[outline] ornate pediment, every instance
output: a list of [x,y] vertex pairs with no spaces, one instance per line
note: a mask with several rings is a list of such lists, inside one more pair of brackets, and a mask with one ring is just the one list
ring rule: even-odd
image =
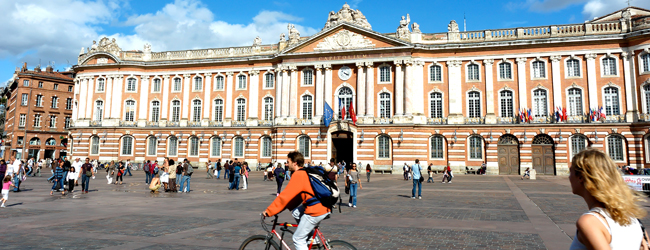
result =
[[372,29],[365,16],[361,12],[360,10],[355,10],[350,8],[350,7],[347,3],[337,12],[331,11],[328,16],[328,19],[326,23],[324,28],[332,27],[339,23],[344,22],[350,23],[368,29]]
[[371,40],[362,35],[354,33],[348,30],[342,30],[332,36],[327,37],[321,42],[317,44],[316,48],[314,50],[318,51],[333,50],[343,50],[350,49],[367,48],[371,48],[375,47]]

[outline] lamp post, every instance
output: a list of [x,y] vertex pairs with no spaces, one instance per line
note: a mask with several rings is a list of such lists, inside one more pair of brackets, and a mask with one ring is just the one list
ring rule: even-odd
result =
[[363,142],[364,140],[364,133],[363,128],[360,135],[360,142]]
[[399,141],[400,143],[403,142],[403,129],[401,129],[399,136]]

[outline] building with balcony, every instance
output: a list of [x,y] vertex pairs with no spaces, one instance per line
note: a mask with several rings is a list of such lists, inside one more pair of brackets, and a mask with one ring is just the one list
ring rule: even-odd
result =
[[[71,151],[76,156],[96,158],[101,161],[131,159],[137,162],[164,158],[187,158],[193,162],[205,162],[209,159],[244,159],[250,163],[285,161],[287,152],[300,150],[309,161],[326,163],[330,158],[373,165],[375,170],[400,171],[404,162],[412,163],[416,159],[440,168],[449,164],[455,169],[476,168],[486,161],[489,174],[517,174],[528,167],[536,169],[538,174],[567,175],[571,157],[589,145],[607,152],[618,164],[639,167],[650,165],[648,130],[650,116],[650,11],[632,6],[581,24],[460,32],[456,22],[451,20],[445,33],[425,33],[407,15],[394,33],[377,33],[362,13],[345,4],[341,10],[330,13],[323,30],[305,38],[290,24],[277,43],[263,44],[256,38],[252,46],[178,51],[152,52],[147,43],[141,51],[123,51],[114,39],[104,38],[90,48],[80,52],[76,71]],[[327,126],[323,123],[327,104],[334,110],[333,121]],[[355,111],[356,123],[351,120],[350,107]]]
[[68,129],[72,121],[73,105],[74,72],[55,72],[50,65],[43,71],[40,66],[28,71],[26,64],[21,68],[16,70],[5,92],[7,103],[4,127],[6,136],[4,145],[5,149],[3,157],[8,160],[14,153],[18,159],[27,159],[32,157],[36,159],[55,158],[68,155],[67,151],[68,137]]

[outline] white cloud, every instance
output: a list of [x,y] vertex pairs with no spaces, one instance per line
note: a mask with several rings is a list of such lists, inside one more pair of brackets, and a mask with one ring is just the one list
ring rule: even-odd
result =
[[[573,5],[583,5],[584,3],[582,14],[585,19],[592,19],[595,17],[599,17],[611,13],[626,7],[627,5],[627,0],[527,0],[524,2],[509,2],[504,6],[510,10],[515,10],[519,8],[524,8],[534,12],[552,12],[561,10]],[[650,1],[646,0],[630,0],[630,5],[643,8],[650,8]]]

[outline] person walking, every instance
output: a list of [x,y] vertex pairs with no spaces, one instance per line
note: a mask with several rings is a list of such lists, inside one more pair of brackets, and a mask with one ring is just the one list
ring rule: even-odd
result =
[[14,189],[13,190],[14,192],[18,192],[20,184],[20,172],[21,164],[20,160],[16,159],[15,155],[12,155],[11,158],[12,163],[9,167],[8,165],[7,173],[5,174],[12,176],[13,180]]
[[[0,178],[5,178],[7,170],[7,166],[5,160],[0,160]],[[1,184],[0,186],[0,190],[5,190],[3,186]],[[6,190],[8,190],[7,188]]]
[[107,177],[106,175],[107,180],[107,184],[111,185],[114,179],[115,171],[115,163],[116,162],[112,161],[108,164],[105,165],[107,165],[106,169]]
[[61,193],[63,195],[65,195],[65,191],[61,189],[63,189],[63,169],[60,164],[59,166],[57,163],[55,170],[54,171],[54,177],[53,185],[51,190],[50,195],[53,195],[53,193],[56,189],[56,191],[62,190]]
[[412,175],[413,179],[412,199],[415,199],[416,189],[417,186],[418,195],[418,199],[422,199],[421,192],[421,191],[423,179],[421,175],[421,170],[422,170],[419,164],[419,159],[416,159],[414,164],[411,167]]
[[350,193],[349,202],[349,207],[353,207],[356,208],[357,202],[357,188],[362,189],[362,186],[360,181],[359,180],[359,172],[358,172],[356,163],[352,163],[350,171],[348,171],[347,177],[347,181],[346,186],[349,186]]
[[68,193],[73,193],[75,187],[78,181],[80,171],[80,167],[79,169],[75,167],[74,163],[70,168],[67,177],[67,183],[68,183],[67,187]]
[[638,218],[646,217],[647,212],[640,203],[645,202],[644,195],[634,191],[627,185],[617,170],[617,166],[610,157],[602,151],[592,148],[587,148],[574,156],[571,163],[569,179],[573,193],[583,198],[590,211],[580,216],[576,223],[577,230],[569,249],[647,249],[648,237]]
[[179,158],[176,168],[176,183],[179,191],[180,189],[181,191],[180,187],[181,181],[182,183],[183,166],[182,162]]
[[2,197],[0,200],[2,203],[0,206],[0,207],[4,208],[6,207],[5,204],[8,199],[8,197],[9,189],[13,186],[14,186],[12,182],[11,181],[11,176],[3,176],[2,181],[1,190],[0,192]]
[[91,177],[94,178],[93,166],[90,162],[89,158],[85,158],[85,164],[82,165],[81,175],[82,181],[82,192],[88,193],[89,191],[89,184]]
[[372,172],[372,168],[371,168],[370,164],[367,164],[366,169],[367,178],[367,182],[371,181],[370,180],[370,176]]
[[276,196],[280,196],[279,195],[281,192],[282,186],[285,179],[284,177],[285,173],[285,171],[281,163],[278,163],[277,167],[276,168],[273,172],[275,175],[276,176],[277,192]]
[[177,178],[176,171],[177,173],[177,167],[175,164],[174,160],[167,158],[166,157],[166,162],[167,162],[169,166],[167,170],[169,177],[168,191],[171,192],[177,192],[177,188],[176,183],[178,179]]
[[125,171],[123,175],[125,175],[127,173],[130,175],[128,176],[132,176],[131,172],[132,162],[131,164],[130,159],[127,159],[125,167]]
[[522,180],[527,177],[528,177],[529,180],[530,178],[530,168],[528,167],[524,172],[523,176],[521,178]]
[[43,160],[39,160],[36,166],[36,169],[33,174],[33,177],[36,177],[37,174],[39,178],[40,176],[41,178],[41,171],[43,167]]
[[123,179],[123,177],[125,173],[125,166],[123,162],[119,162],[117,166],[116,177],[115,181],[113,182],[117,185],[118,179],[119,181],[119,185],[122,185]]
[[26,167],[23,161],[21,159],[20,161],[16,161],[18,162],[18,165],[17,169],[14,169],[14,180],[15,186],[13,191],[16,192],[21,192],[20,187],[20,186],[25,179],[24,179],[26,171],[25,169]]
[[248,181],[249,167],[247,162],[245,162],[243,163],[242,172],[242,178],[243,190],[246,190],[248,186]]
[[406,182],[409,178],[409,168],[406,162],[405,161],[403,168],[404,179]]
[[185,158],[183,162],[183,174],[181,183],[181,187],[179,191],[180,192],[182,192],[189,193],[191,189],[190,186],[191,176],[193,173],[193,166],[192,166],[187,158]]
[[207,175],[206,179],[213,179],[214,177],[212,169],[212,164],[211,160],[208,160],[207,164],[206,162],[206,169]]
[[151,162],[150,164],[150,160],[148,160],[144,163],[143,170],[145,174],[145,183],[148,184],[150,183],[151,178],[150,171],[150,167],[149,169]]
[[434,183],[433,176],[433,172],[432,168],[433,164],[431,163],[430,163],[427,169],[428,176],[427,183]]
[[224,168],[225,168],[224,175],[224,179],[229,179],[229,181],[229,182],[233,182],[230,179],[233,179],[229,173],[230,173],[230,168],[232,163],[232,159],[231,161],[225,161]]
[[216,176],[216,179],[220,179],[221,169],[222,171],[221,159],[218,159],[216,163],[215,162],[216,174],[217,172]]

